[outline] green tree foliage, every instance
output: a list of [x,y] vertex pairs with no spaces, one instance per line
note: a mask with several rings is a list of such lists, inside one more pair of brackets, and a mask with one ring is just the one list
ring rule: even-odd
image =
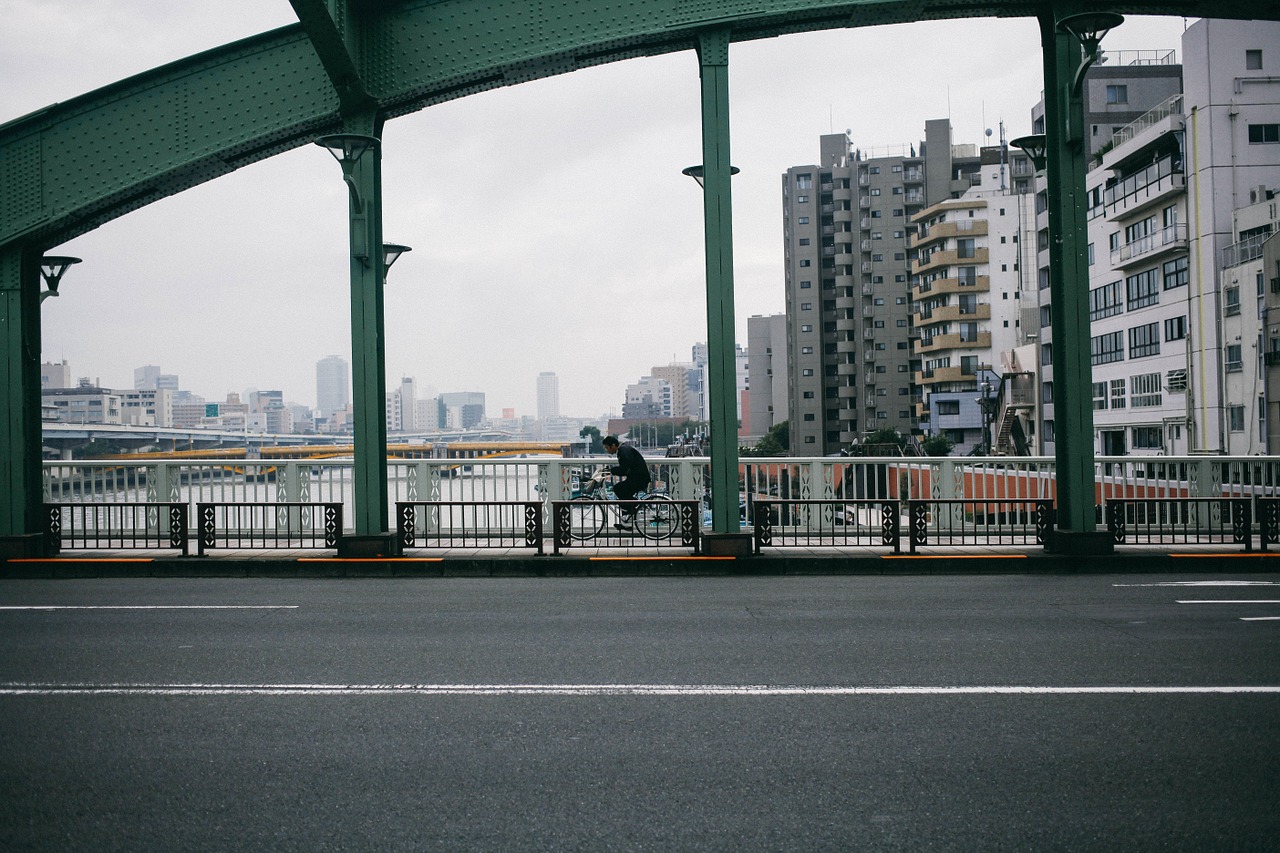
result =
[[775,457],[788,455],[789,449],[789,421],[783,421],[770,429],[768,433],[753,446],[739,448],[739,455],[747,457]]
[[602,435],[597,427],[593,426],[584,426],[580,431],[580,437],[590,439],[589,452],[595,454],[603,453]]
[[928,434],[920,444],[926,456],[935,457],[941,457],[948,456],[954,447],[954,442],[943,433]]

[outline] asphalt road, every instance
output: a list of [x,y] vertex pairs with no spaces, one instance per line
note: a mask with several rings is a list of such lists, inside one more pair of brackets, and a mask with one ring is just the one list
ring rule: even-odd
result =
[[0,581],[0,844],[2,850],[1263,850],[1280,846],[1280,575],[1142,576],[1055,576],[311,580],[230,579]]

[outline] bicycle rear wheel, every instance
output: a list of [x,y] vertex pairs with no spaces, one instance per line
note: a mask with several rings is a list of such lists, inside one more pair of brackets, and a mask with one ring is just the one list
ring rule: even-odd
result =
[[670,538],[676,531],[679,525],[679,509],[666,495],[652,495],[645,498],[638,506],[635,521],[636,528],[646,539],[661,541]]
[[607,509],[605,504],[598,500],[587,497],[581,497],[573,500],[569,506],[569,534],[572,539],[579,541],[587,541],[596,538],[603,528],[607,517]]

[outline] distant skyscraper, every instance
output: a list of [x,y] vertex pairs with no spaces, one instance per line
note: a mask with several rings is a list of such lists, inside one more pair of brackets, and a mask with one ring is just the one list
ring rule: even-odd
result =
[[555,418],[560,416],[558,376],[553,372],[543,372],[538,375],[537,382],[537,419]]
[[316,366],[317,398],[317,408],[323,418],[328,418],[335,412],[346,407],[350,403],[349,386],[349,374],[347,361],[335,355],[320,360]]
[[160,366],[154,365],[147,365],[134,370],[134,386],[135,390],[153,389],[157,388],[157,383],[161,370]]

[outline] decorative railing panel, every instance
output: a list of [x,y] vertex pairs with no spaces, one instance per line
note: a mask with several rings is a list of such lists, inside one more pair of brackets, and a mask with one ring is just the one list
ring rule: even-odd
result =
[[136,503],[88,504],[84,503],[46,504],[48,523],[46,534],[50,553],[56,553],[63,549],[124,550],[141,549],[176,549],[187,555],[189,547],[189,511],[186,503],[140,502]]
[[1117,545],[1152,544],[1166,545],[1243,544],[1245,552],[1252,550],[1252,501],[1244,498],[1227,499],[1207,498],[1163,498],[1147,499],[1112,500],[1106,503],[1107,527]]
[[343,530],[343,506],[336,503],[261,502],[257,503],[201,503],[197,505],[198,551],[200,555],[213,548],[261,549],[337,549]]
[[953,499],[949,500],[910,501],[908,505],[910,550],[914,553],[919,547],[942,546],[1044,545],[1055,521],[1053,504],[1043,500],[975,500]]
[[534,548],[538,554],[543,554],[543,507],[539,501],[513,502],[478,502],[418,501],[396,503],[397,541],[402,551],[420,548]]
[[754,501],[752,518],[754,551],[759,555],[765,547],[889,547],[895,553],[900,550],[900,503],[892,500],[790,500],[769,498]]

